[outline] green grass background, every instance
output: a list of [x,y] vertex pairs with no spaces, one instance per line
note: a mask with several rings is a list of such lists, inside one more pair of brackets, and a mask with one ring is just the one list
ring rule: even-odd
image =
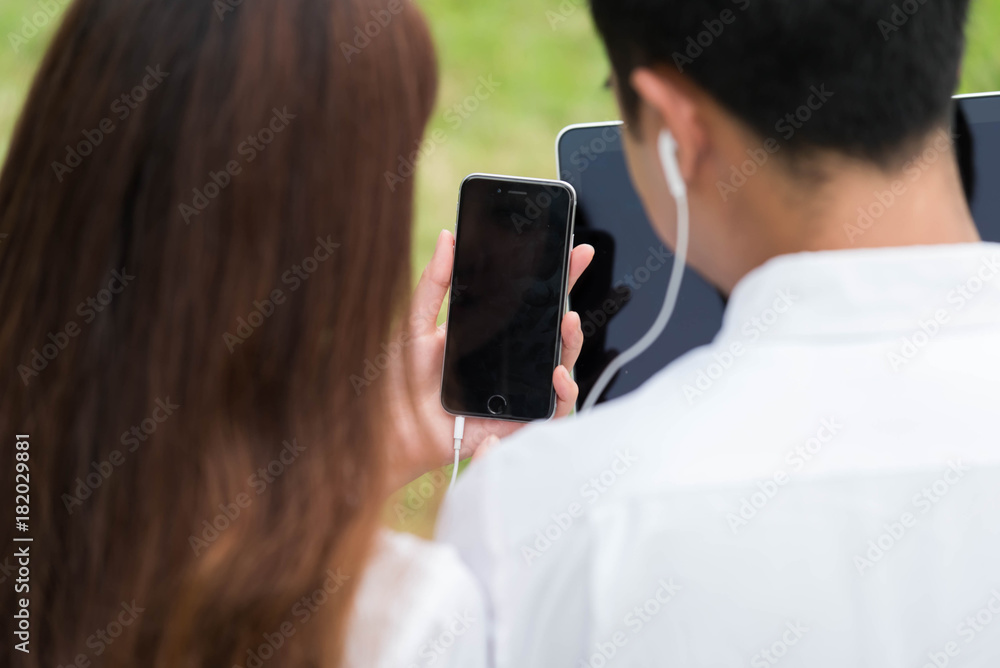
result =
[[[602,86],[610,71],[583,0],[417,0],[428,16],[438,49],[442,79],[437,107],[430,128],[444,131],[446,138],[418,169],[417,224],[413,257],[415,278],[429,258],[439,230],[453,226],[457,189],[464,175],[476,171],[548,178],[555,177],[554,140],[560,128],[572,123],[614,119],[617,115],[610,92]],[[7,35],[20,30],[23,18],[41,10],[34,0],[0,0],[0,160],[6,154],[9,138],[32,77],[55,26],[54,20],[15,52]],[[969,28],[969,45],[960,92],[1000,91],[1000,0],[975,0]],[[429,534],[445,485],[438,479],[425,478],[400,493],[387,508],[387,520],[395,526],[424,535]],[[455,128],[453,108],[475,93],[480,77],[492,78],[500,86]]]

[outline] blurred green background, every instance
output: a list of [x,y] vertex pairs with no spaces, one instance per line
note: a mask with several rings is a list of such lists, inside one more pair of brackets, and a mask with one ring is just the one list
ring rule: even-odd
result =
[[[457,189],[465,174],[478,171],[547,178],[555,177],[554,140],[561,127],[573,123],[606,120],[618,117],[611,94],[604,86],[610,70],[591,23],[584,0],[417,0],[428,16],[437,45],[441,72],[440,94],[430,129],[443,131],[445,138],[419,166],[416,241],[413,254],[415,278],[429,258],[439,230],[453,226]],[[0,0],[0,161],[6,153],[10,135],[32,77],[59,18],[65,0],[49,0],[60,12],[25,43],[12,44],[10,33],[21,34],[24,19],[44,10],[37,0]],[[969,45],[960,92],[1000,91],[1000,0],[975,0],[969,28]],[[425,477],[399,493],[386,508],[386,520],[395,527],[428,535],[447,481],[438,475]],[[492,82],[489,88],[480,85],[481,79]]]

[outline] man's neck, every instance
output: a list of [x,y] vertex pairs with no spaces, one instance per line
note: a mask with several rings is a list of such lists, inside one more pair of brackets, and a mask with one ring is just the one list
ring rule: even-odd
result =
[[903,170],[894,174],[886,174],[876,170],[848,170],[823,189],[831,196],[817,200],[819,204],[803,216],[799,228],[813,232],[798,239],[804,250],[828,250],[964,243],[978,242],[980,238],[970,212],[952,156],[948,153],[932,163],[912,162]]
[[751,219],[762,221],[751,247],[744,249],[744,268],[739,277],[774,257],[795,252],[966,243],[974,243],[981,240],[969,209],[951,148],[936,149],[932,138],[928,150],[893,173],[851,162],[829,172],[835,174],[806,196],[801,189],[787,183],[785,196],[764,195],[756,201],[759,205]]

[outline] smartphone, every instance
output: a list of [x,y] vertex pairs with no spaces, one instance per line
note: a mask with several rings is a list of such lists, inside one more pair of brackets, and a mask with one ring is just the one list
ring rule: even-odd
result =
[[442,406],[453,415],[525,422],[549,419],[555,414],[556,397],[551,378],[561,359],[561,322],[566,310],[570,252],[572,248],[576,198],[575,190],[565,182],[473,173],[463,181],[459,194],[454,263],[442,381]]

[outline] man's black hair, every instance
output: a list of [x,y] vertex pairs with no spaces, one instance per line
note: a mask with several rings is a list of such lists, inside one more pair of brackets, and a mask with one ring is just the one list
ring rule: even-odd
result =
[[969,0],[591,0],[592,10],[615,71],[627,120],[635,121],[639,100],[628,82],[633,69],[644,66],[676,68],[767,141],[773,137],[792,157],[820,149],[830,149],[887,166],[900,158],[907,146],[948,121],[952,96],[958,83]]

